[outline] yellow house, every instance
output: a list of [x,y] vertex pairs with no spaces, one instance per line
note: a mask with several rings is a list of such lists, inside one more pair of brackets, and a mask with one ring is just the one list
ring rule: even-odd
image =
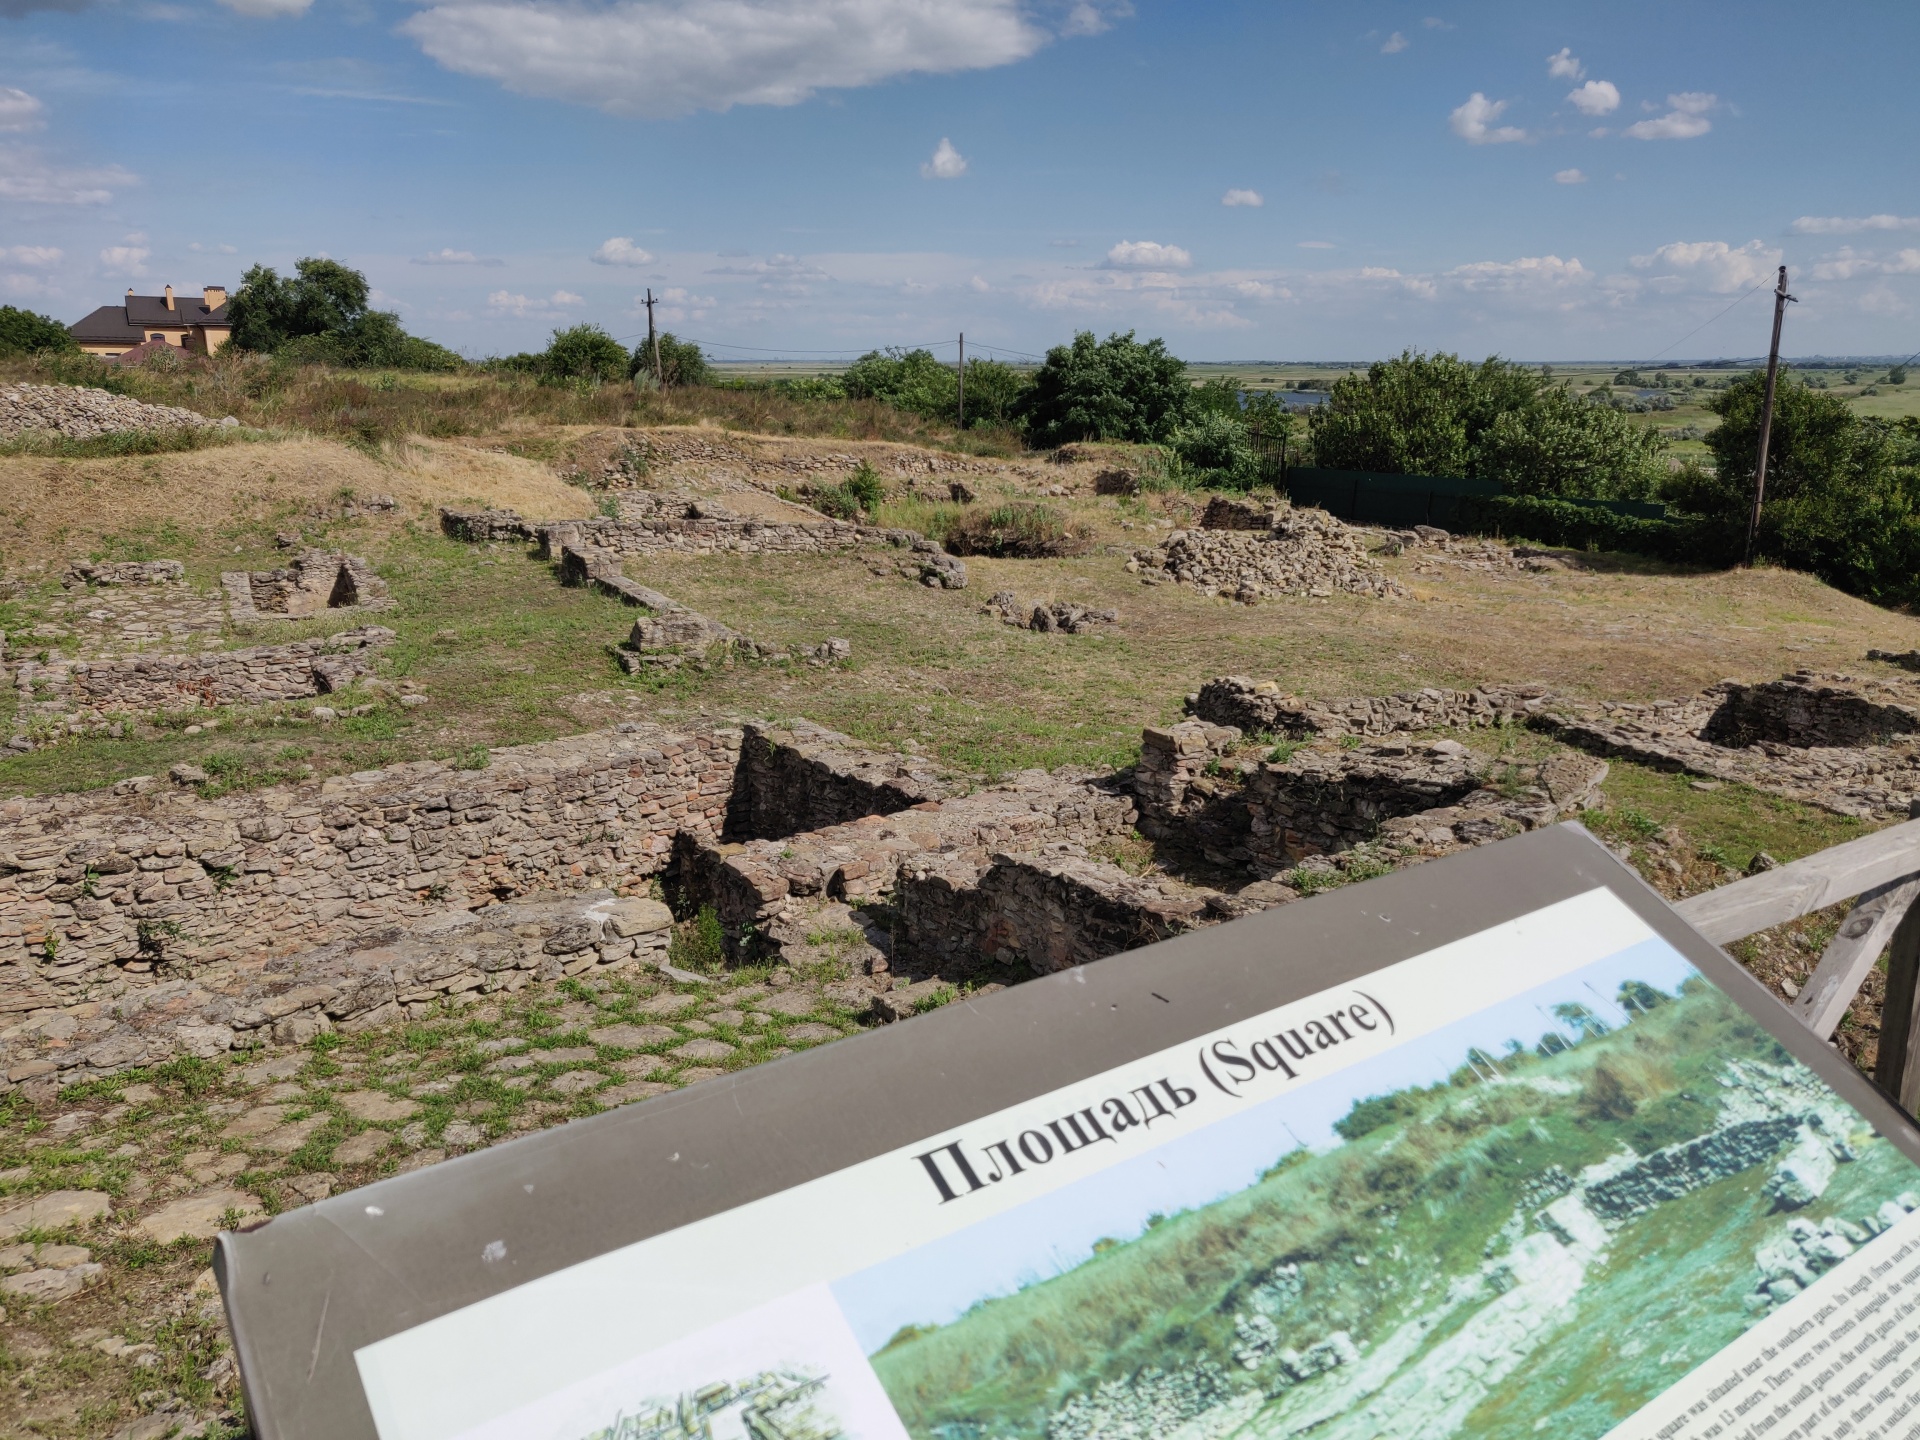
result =
[[81,350],[110,359],[147,342],[157,342],[204,354],[216,353],[228,340],[231,328],[227,315],[228,294],[224,286],[206,285],[201,298],[178,297],[170,284],[160,296],[139,296],[129,287],[123,305],[103,306],[68,328]]

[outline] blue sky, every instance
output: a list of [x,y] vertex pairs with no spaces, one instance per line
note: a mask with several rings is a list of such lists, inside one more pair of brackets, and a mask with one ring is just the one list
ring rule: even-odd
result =
[[1784,261],[1794,270],[1788,353],[1906,353],[1920,347],[1920,168],[1908,104],[1920,6],[1881,4],[1828,14],[1785,3],[1388,5],[1122,0],[53,0],[0,0],[0,299],[72,319],[125,290],[235,282],[246,265],[323,252],[361,268],[411,328],[474,355],[537,346],[554,326],[590,318],[623,335],[645,328],[638,293],[666,294],[665,323],[725,356],[845,351],[970,335],[970,344],[1034,353],[1082,328],[1162,334],[1188,359],[1364,358],[1414,345],[1537,359],[1747,356],[1765,348],[1768,305],[1757,293],[1713,320]]
[[871,1355],[905,1324],[947,1324],[983,1297],[1003,1294],[1083,1263],[1103,1236],[1130,1240],[1142,1232],[1147,1216],[1203,1206],[1245,1188],[1298,1143],[1322,1150],[1340,1143],[1332,1128],[1358,1098],[1443,1081],[1474,1047],[1497,1057],[1511,1038],[1532,1044],[1549,1031],[1572,1035],[1550,1015],[1554,1003],[1584,1003],[1609,1024],[1630,1024],[1632,1018],[1612,1000],[1625,980],[1640,979],[1670,994],[1699,973],[1664,941],[1652,939],[1401,1047],[1363,1065],[1280,1096],[1000,1215],[834,1284],[834,1293],[865,1351]]

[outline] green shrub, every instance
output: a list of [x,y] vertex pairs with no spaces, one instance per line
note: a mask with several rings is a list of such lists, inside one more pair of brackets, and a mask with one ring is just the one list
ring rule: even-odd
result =
[[381,368],[438,371],[458,370],[466,364],[456,353],[406,332],[395,313],[369,309],[371,290],[362,273],[328,259],[309,257],[297,261],[294,278],[282,278],[272,267],[251,266],[227,305],[235,349],[270,354],[291,364],[322,364],[351,368]]
[[601,326],[589,322],[554,331],[548,347],[541,357],[540,376],[547,381],[580,380],[610,382],[627,379],[630,359],[627,351]]
[[1247,490],[1261,482],[1261,463],[1250,441],[1247,428],[1237,414],[1229,414],[1213,409],[1204,409],[1190,422],[1177,428],[1169,439],[1170,448],[1194,483],[1209,488]]
[[[697,343],[680,340],[670,332],[661,332],[657,338],[659,372],[666,386],[704,386],[713,383],[713,371]],[[644,340],[631,354],[627,372],[630,377],[655,374],[655,348]]]
[[870,352],[856,360],[842,376],[841,384],[849,397],[877,399],[914,414],[937,419],[953,420],[957,410],[958,386],[957,374],[925,349],[906,350],[892,349]]
[[1049,558],[1077,553],[1083,543],[1069,531],[1064,517],[1052,508],[1033,504],[1008,503],[989,509],[973,508],[962,514],[945,534],[947,549],[959,555],[982,555],[1006,558]]
[[1169,353],[1159,337],[1142,344],[1131,331],[1097,342],[1091,331],[1076,334],[1071,344],[1052,348],[1019,403],[1018,414],[1030,443],[1045,448],[1087,439],[1154,443],[1164,442],[1189,414],[1192,402],[1183,362]]
[[66,327],[50,317],[12,306],[0,306],[0,356],[78,349]]
[[847,521],[857,521],[877,510],[886,495],[884,483],[869,463],[863,461],[845,481],[815,490],[810,497],[810,503],[825,514]]

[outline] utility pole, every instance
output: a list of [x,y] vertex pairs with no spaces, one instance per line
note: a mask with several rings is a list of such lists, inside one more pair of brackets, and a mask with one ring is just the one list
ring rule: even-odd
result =
[[664,376],[657,334],[654,319],[654,307],[656,302],[649,287],[646,293],[645,303],[648,315],[648,344],[652,357],[657,383],[664,389]]
[[958,428],[963,431],[965,427],[964,392],[965,359],[964,342],[964,332],[959,332],[958,388]]
[[1787,269],[1783,264],[1779,269],[1771,340],[1760,426],[1755,480],[1744,551],[1743,565],[1749,569],[1753,564],[1763,501],[1775,397],[1780,344],[1785,304],[1798,301],[1787,292]]

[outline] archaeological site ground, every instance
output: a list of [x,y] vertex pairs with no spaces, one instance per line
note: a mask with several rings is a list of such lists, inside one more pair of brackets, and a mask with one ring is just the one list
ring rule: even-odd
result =
[[[831,411],[811,425],[767,409],[640,417],[556,401],[492,408],[423,380],[416,396],[340,391],[321,420],[201,395],[186,421],[4,383],[0,402],[0,1434],[145,1440],[245,1430],[208,1249],[215,1231],[368,1182],[1168,937],[1567,819],[1582,821],[1667,897],[1684,897],[1908,817],[1920,786],[1920,623],[1785,570],[1720,571],[1417,531],[1359,529],[1275,499],[1156,488],[1128,446],[1081,445],[1035,454]],[[1734,953],[1783,998],[1794,997],[1839,919],[1829,911],[1741,943]],[[928,1417],[1003,1420],[1017,1434],[1056,1399],[1020,1375]],[[880,1368],[935,1373],[1001,1322],[991,1309],[949,1334],[910,1338]],[[1601,1153],[1626,1121],[1581,1129],[1548,1090],[1535,1108],[1556,1142],[1538,1169]],[[1317,1296],[1331,1333],[1368,1305],[1414,1323],[1424,1301],[1355,1288]],[[1835,1038],[1853,1063],[1872,1069],[1881,987],[1872,979]],[[1151,1271],[1212,1221],[1205,1214],[1114,1256],[1106,1272]],[[1760,1236],[1759,1210],[1716,1220],[1699,1197],[1675,1202],[1717,1246]],[[1195,1357],[1263,1345],[1251,1287],[1240,1327],[1191,1337]],[[1319,1176],[1301,1165],[1231,1203],[1261,1215]],[[1697,1000],[1675,1004],[1661,1026],[1725,1026]],[[1863,1218],[1892,1197],[1863,1177],[1846,1197]],[[1307,1420],[1277,1410],[1258,1433],[1296,1433]],[[1640,1281],[1671,1260],[1647,1241]]]

